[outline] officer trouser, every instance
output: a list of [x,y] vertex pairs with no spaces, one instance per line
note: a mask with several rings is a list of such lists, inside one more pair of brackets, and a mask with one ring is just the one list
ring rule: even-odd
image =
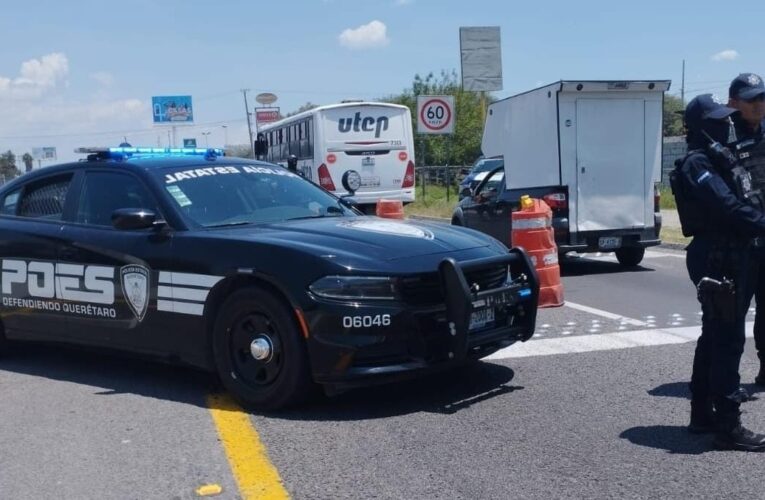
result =
[[754,336],[756,349],[762,364],[765,363],[765,248],[758,248],[754,253],[755,257],[759,263],[759,270],[756,276],[755,295],[756,308],[754,326]]
[[738,404],[725,396],[734,395],[740,384],[739,366],[745,343],[745,316],[754,292],[752,280],[746,278],[753,275],[757,270],[756,259],[750,258],[751,250],[725,250],[725,263],[720,265],[714,257],[716,249],[714,242],[704,237],[695,237],[688,247],[686,261],[690,278],[695,285],[705,276],[719,280],[726,277],[734,280],[736,291],[736,307],[733,319],[725,320],[713,315],[708,304],[702,303],[702,332],[697,344],[694,360],[691,381],[692,400],[697,403],[712,399],[723,420],[738,419]]

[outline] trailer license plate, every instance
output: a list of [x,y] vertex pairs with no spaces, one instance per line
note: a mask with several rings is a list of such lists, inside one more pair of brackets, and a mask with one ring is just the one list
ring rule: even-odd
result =
[[621,237],[600,237],[598,241],[598,247],[601,249],[615,249],[621,247]]
[[376,165],[375,164],[375,158],[370,156],[371,157],[363,157],[362,160],[362,166],[366,166],[367,167]]
[[487,309],[482,309],[472,312],[469,325],[469,330],[473,330],[481,328],[489,324],[494,322],[495,317],[493,308],[485,308]]

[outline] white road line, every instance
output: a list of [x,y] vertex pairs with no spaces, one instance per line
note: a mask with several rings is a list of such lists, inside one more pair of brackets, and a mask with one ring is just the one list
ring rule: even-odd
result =
[[[567,258],[573,258],[593,260],[600,261],[617,262],[616,256],[612,253],[602,253],[598,252],[596,253],[570,254]],[[667,257],[685,259],[685,252],[670,252],[650,250],[646,250],[644,257],[644,259],[655,258],[662,258]]]
[[648,323],[639,320],[626,317],[606,311],[575,303],[566,300],[564,303],[565,306],[585,312],[606,318],[623,322],[623,323],[635,326],[648,326]]
[[[697,326],[621,332],[531,340],[524,343],[518,343],[499,351],[484,359],[493,360],[589,352],[675,344],[681,344],[695,341],[701,333],[701,325]],[[747,322],[745,335],[749,338],[753,337],[753,322]]]

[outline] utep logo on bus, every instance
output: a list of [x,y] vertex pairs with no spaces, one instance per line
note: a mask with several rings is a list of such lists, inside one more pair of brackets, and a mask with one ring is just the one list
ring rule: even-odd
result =
[[338,122],[338,131],[341,133],[346,133],[351,131],[352,128],[354,132],[364,131],[368,132],[375,131],[375,138],[379,138],[382,131],[387,131],[389,126],[389,119],[383,116],[375,118],[371,116],[361,117],[361,112],[356,112],[354,118],[341,118]]

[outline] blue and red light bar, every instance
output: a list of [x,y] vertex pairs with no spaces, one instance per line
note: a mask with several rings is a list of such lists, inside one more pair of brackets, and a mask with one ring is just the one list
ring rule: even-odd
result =
[[216,148],[167,148],[145,147],[111,147],[107,148],[101,147],[82,147],[75,149],[75,153],[88,154],[95,154],[101,156],[115,157],[138,156],[224,156],[224,149]]

